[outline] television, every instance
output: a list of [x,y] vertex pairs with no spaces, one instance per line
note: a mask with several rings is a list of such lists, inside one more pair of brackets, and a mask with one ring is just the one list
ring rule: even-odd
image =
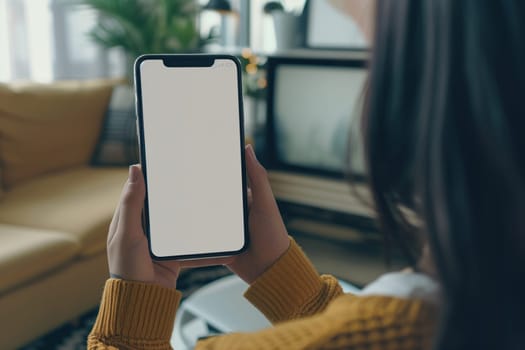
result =
[[[367,202],[369,195],[364,181],[365,173],[359,127],[367,75],[367,54],[362,52],[327,55],[301,54],[269,57],[267,63],[268,92],[264,153],[263,161],[268,171],[274,194],[288,220],[287,225],[299,227],[298,231],[316,231],[335,238],[357,240],[366,240],[372,236],[362,232],[375,232],[375,222],[373,212]],[[351,186],[346,174],[351,174],[355,182]]]

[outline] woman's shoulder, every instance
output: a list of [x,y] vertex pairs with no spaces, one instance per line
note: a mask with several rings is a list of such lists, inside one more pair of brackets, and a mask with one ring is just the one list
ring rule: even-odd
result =
[[438,310],[436,305],[420,299],[411,299],[388,295],[366,295],[344,294],[333,301],[324,312],[325,321],[330,322],[333,326],[330,331],[325,333],[312,348],[323,348],[324,344],[333,344],[333,348],[344,349],[372,346],[377,346],[384,349],[429,349],[437,326]]
[[395,323],[401,325],[421,325],[432,322],[438,315],[439,308],[437,304],[421,299],[412,299],[388,295],[369,295],[343,294],[328,305],[325,311],[326,315],[330,315],[342,322],[350,323],[355,322],[365,324],[369,321],[384,324]]
[[352,348],[359,344],[381,344],[385,345],[394,344],[400,349],[428,349],[435,330],[439,307],[439,287],[437,283],[425,275],[410,273],[391,273],[382,276],[364,288],[361,292],[353,294],[344,294],[334,300],[326,309],[324,315],[328,321],[335,325],[323,338],[320,343],[325,342],[339,344],[341,348]]
[[427,275],[416,273],[397,272],[383,275],[356,294],[344,294],[333,301],[326,309],[326,313],[339,320],[350,333],[360,329],[365,332],[387,330],[394,336],[402,336],[397,331],[408,333],[414,336],[428,335],[435,327],[434,321],[439,309],[440,291],[439,284]]

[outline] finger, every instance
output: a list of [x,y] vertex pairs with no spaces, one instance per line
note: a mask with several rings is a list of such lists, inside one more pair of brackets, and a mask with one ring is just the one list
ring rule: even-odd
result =
[[250,186],[253,197],[258,201],[261,200],[273,200],[273,195],[270,184],[268,178],[266,169],[261,165],[257,159],[254,151],[252,145],[246,145],[246,160],[247,174],[250,182]]
[[119,221],[118,223],[119,227],[123,225],[128,228],[142,227],[142,210],[145,197],[145,187],[144,180],[140,166],[136,165],[132,165],[129,169],[129,177],[122,194],[119,212]]

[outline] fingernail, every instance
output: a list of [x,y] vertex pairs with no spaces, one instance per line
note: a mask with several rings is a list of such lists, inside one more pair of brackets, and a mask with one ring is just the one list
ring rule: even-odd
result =
[[134,166],[133,165],[129,167],[129,181],[133,183],[138,181],[138,169]]
[[252,145],[250,144],[248,144],[247,147],[248,151],[253,158],[253,159],[257,161],[257,158]]

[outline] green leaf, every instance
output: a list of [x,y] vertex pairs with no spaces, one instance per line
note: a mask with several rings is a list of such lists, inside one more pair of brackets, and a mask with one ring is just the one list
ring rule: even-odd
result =
[[90,37],[97,43],[105,48],[119,47],[129,55],[134,57],[146,53],[165,53],[195,50],[200,41],[196,24],[196,17],[199,10],[197,1],[193,0],[80,0],[80,2],[89,6],[99,12],[100,18],[96,26],[90,33]]

